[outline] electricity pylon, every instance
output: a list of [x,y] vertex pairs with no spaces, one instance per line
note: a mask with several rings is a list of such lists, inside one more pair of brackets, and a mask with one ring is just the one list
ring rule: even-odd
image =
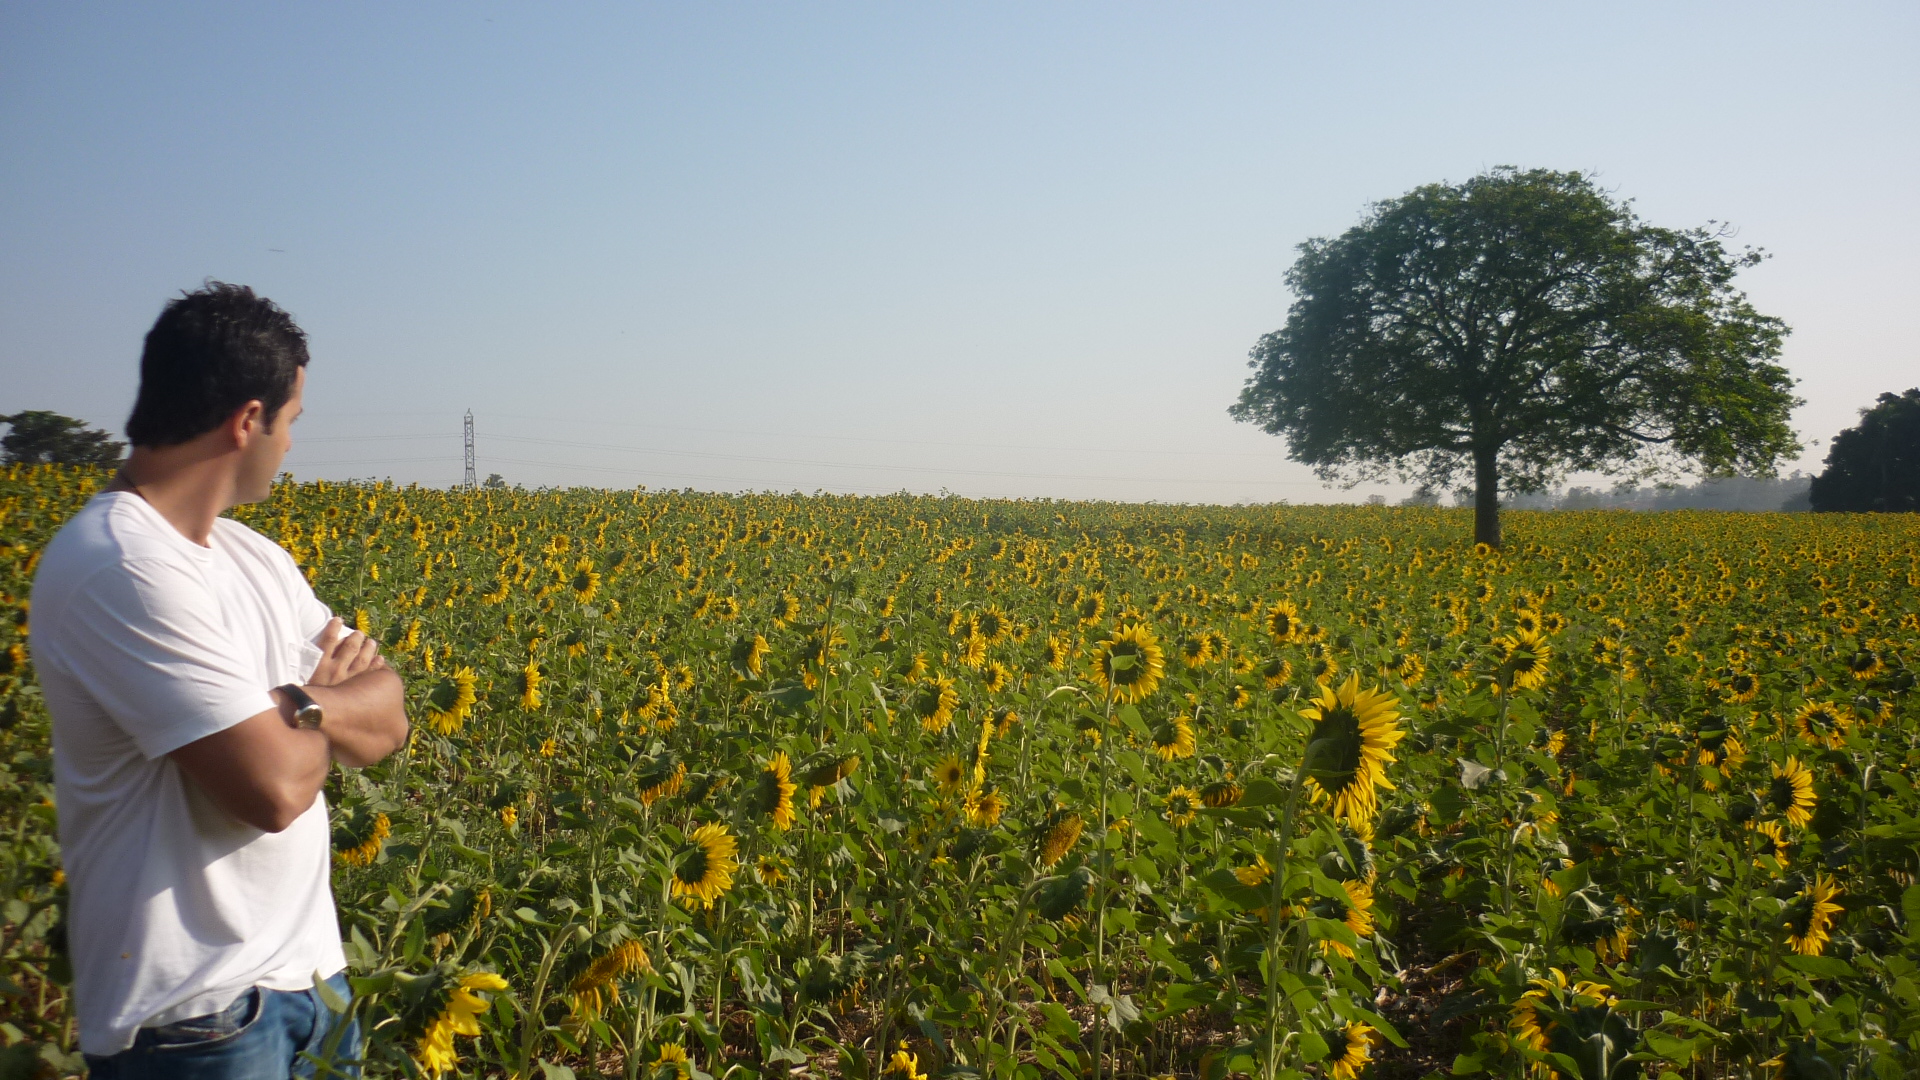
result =
[[464,487],[469,491],[477,489],[473,414],[470,409],[465,412],[464,425]]

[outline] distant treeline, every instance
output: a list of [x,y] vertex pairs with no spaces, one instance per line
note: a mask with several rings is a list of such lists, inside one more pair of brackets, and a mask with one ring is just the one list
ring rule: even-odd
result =
[[[1512,495],[1500,500],[1503,508],[1538,510],[1621,509],[1649,511],[1695,509],[1756,512],[1765,511],[1811,511],[1808,495],[1812,478],[1797,472],[1786,478],[1735,477],[1703,480],[1690,485],[1618,486],[1608,489],[1576,486],[1561,492]],[[1437,504],[1439,497],[1415,495],[1404,501],[1406,505]],[[1455,505],[1473,505],[1473,495],[1471,491],[1455,494]]]

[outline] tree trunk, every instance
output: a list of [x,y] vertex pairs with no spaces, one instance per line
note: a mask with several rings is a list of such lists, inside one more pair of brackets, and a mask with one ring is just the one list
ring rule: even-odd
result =
[[1498,501],[1498,476],[1497,469],[1498,449],[1475,449],[1475,540],[1496,549],[1501,548],[1502,538]]

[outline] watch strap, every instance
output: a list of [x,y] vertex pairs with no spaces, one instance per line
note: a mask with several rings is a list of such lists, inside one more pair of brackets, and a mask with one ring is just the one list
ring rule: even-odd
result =
[[308,729],[317,729],[322,721],[323,711],[320,705],[298,684],[289,683],[276,688],[291,701],[294,707],[294,722],[297,727]]

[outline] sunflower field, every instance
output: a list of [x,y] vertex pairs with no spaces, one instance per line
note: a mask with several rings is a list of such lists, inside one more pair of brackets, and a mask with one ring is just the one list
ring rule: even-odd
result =
[[[1514,511],[1503,551],[1471,545],[1468,510],[1371,507],[1225,507],[593,490],[473,492],[318,482],[286,485],[233,515],[283,544],[334,611],[377,638],[410,685],[412,741],[384,763],[332,780],[336,888],[354,995],[330,1002],[363,1020],[368,1075],[724,1080],[772,1076],[875,1080],[1151,1077],[1911,1077],[1920,1074],[1920,696],[1920,522],[1909,516]],[[0,473],[0,878],[0,1073],[75,1074],[47,719],[32,671],[30,590],[38,549],[105,477],[43,466]]]

